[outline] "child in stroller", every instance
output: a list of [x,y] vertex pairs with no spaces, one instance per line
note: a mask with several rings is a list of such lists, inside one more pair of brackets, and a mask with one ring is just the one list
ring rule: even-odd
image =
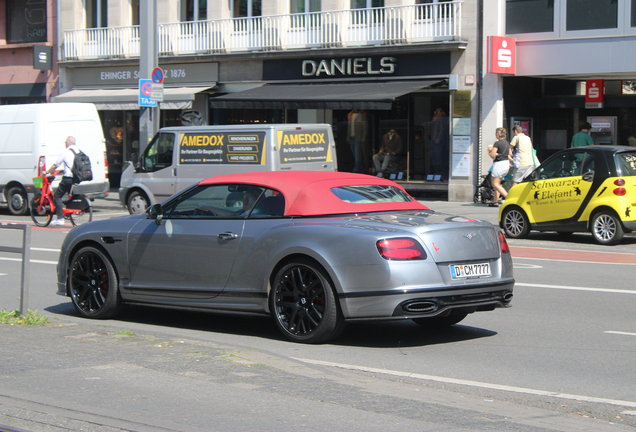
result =
[[487,175],[481,175],[482,183],[478,187],[475,193],[473,198],[473,202],[476,203],[480,202],[486,204],[492,202],[494,195],[494,190],[492,186],[491,180],[492,176],[490,170]]

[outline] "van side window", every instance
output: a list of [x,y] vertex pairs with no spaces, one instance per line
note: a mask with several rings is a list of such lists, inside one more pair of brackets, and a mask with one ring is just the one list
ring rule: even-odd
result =
[[173,162],[174,137],[174,133],[160,133],[149,145],[144,153],[141,163],[142,171],[152,172],[171,166]]

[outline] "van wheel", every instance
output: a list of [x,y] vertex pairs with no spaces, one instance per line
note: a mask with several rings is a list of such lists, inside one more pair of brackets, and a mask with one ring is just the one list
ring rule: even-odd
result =
[[20,187],[15,186],[9,189],[7,196],[7,200],[9,211],[14,215],[18,216],[25,215],[28,210],[28,198],[26,192]]
[[149,205],[149,200],[143,192],[135,191],[131,193],[131,194],[127,201],[129,213],[134,215],[137,214],[144,214]]

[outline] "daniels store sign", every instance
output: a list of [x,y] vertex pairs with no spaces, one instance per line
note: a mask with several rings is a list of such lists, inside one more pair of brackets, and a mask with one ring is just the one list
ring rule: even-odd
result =
[[488,39],[488,72],[498,74],[507,74],[514,75],[516,72],[516,39],[512,37],[489,36]]

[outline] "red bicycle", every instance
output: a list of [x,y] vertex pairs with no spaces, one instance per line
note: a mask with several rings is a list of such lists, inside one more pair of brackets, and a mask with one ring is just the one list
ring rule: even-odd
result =
[[[55,204],[51,184],[58,172],[51,176],[44,175],[34,178],[34,186],[42,191],[35,194],[31,202],[30,208],[31,218],[37,226],[44,227],[49,225],[55,213]],[[77,194],[73,194],[73,187],[69,193],[69,199],[63,202],[63,217],[70,220],[73,226],[77,226],[92,221],[92,209],[89,201],[85,195]]]

